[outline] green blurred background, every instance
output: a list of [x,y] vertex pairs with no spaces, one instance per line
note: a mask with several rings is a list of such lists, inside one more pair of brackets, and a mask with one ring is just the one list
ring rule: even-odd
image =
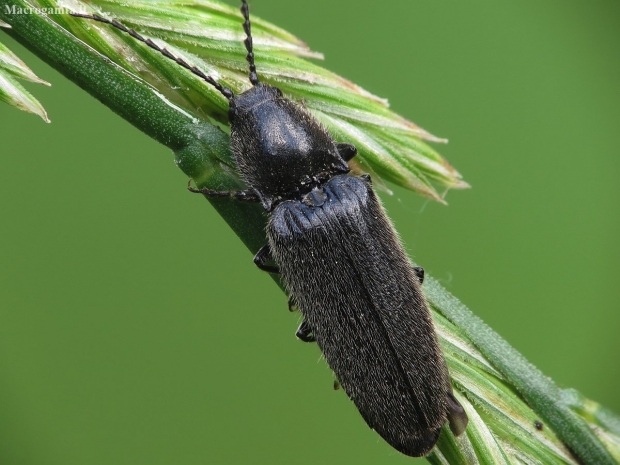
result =
[[[53,87],[26,85],[44,105],[53,123],[47,125],[37,118],[0,104],[0,465],[167,464],[220,463],[231,464],[404,464],[412,460],[396,453],[368,429],[342,391],[332,391],[332,376],[315,346],[303,344],[293,337],[300,315],[287,313],[285,297],[268,277],[253,266],[250,254],[204,200],[185,191],[186,177],[174,166],[171,152],[152,141],[2,34],[0,38]],[[620,413],[620,376],[619,239],[620,3],[612,1],[436,2],[404,1],[385,2],[253,0],[253,13],[293,32],[326,55],[326,66],[390,101],[393,109],[451,143],[438,148],[474,188],[448,193],[448,208],[401,189],[382,199],[415,260],[561,386],[573,387]]]

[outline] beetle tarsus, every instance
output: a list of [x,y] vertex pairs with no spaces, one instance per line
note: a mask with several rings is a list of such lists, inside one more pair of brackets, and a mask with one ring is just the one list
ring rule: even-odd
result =
[[422,285],[424,281],[425,276],[425,272],[423,267],[414,267],[414,272],[419,281],[420,285]]
[[298,311],[298,307],[293,296],[291,294],[288,298],[288,303],[287,301],[289,313],[290,312],[294,312]]
[[191,186],[191,180],[190,180],[187,187],[188,191],[192,193],[202,194],[209,197],[229,197],[235,200],[247,202],[259,202],[260,200],[254,191],[249,189],[247,190],[232,190],[234,191],[227,190],[223,191],[206,188],[198,188]]
[[256,254],[253,260],[256,266],[263,271],[275,274],[279,274],[281,272],[277,266],[267,264],[268,262],[273,260],[269,244],[265,244]]
[[452,392],[448,392],[446,400],[447,408],[447,413],[450,429],[455,436],[461,435],[465,430],[469,421],[466,413],[463,407],[458,400],[457,400]]
[[299,327],[296,332],[296,337],[302,341],[307,343],[311,343],[317,341],[312,333],[312,330],[306,321],[303,321]]

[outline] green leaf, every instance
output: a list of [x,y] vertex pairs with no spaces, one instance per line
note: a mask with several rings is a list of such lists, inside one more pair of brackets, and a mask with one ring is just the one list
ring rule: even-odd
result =
[[[445,142],[388,109],[387,101],[373,95],[347,80],[305,59],[323,57],[291,34],[253,15],[252,26],[257,66],[260,79],[277,86],[291,98],[300,101],[340,140],[357,143],[360,161],[380,176],[443,203],[439,190],[468,187],[458,172],[424,141]],[[141,1],[95,0],[87,4],[75,3],[81,12],[94,13],[118,20],[216,79],[236,93],[248,89],[246,51],[242,42],[244,34],[240,24],[241,18],[238,9],[213,1]],[[131,73],[140,76],[175,104],[227,127],[227,101],[213,87],[128,35],[106,25],[64,15],[55,15],[54,19],[74,35]],[[59,5],[53,0],[41,0],[42,7],[54,8]]]
[[[467,363],[461,363],[462,355],[450,356],[450,350],[446,350],[447,360],[453,378],[484,419],[485,425],[491,429],[495,437],[505,444],[504,451],[520,463],[565,463],[612,464],[617,463],[613,448],[597,436],[589,424],[573,410],[563,397],[562,392],[554,382],[532,365],[518,352],[433,279],[425,279],[425,293],[433,308],[454,326],[450,332],[453,338],[460,334],[471,347],[475,347],[485,361],[502,375],[494,381],[489,371]],[[606,437],[618,442],[620,436],[611,428],[605,428],[604,433]],[[543,424],[542,431],[534,426],[538,420]],[[572,457],[573,452],[579,457],[579,461]],[[470,355],[479,360],[473,351]],[[441,336],[442,325],[438,325]],[[530,457],[526,461],[521,457]]]
[[[44,109],[37,99],[20,84],[15,78],[18,78],[32,82],[50,86],[50,84],[39,78],[12,52],[7,48],[4,44],[0,43],[0,100],[21,110],[39,115],[46,123],[50,122]],[[11,28],[7,23],[2,22],[1,26],[7,28]]]

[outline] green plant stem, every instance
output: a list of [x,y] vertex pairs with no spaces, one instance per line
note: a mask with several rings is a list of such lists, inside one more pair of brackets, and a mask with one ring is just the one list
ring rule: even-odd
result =
[[[7,16],[4,5],[23,7],[27,5],[17,0],[0,0],[0,19],[11,24],[12,29],[5,31],[81,87],[139,129],[173,150],[178,166],[200,186],[216,189],[232,189],[240,187],[239,181],[222,167],[233,167],[228,146],[229,136],[215,126],[169,103],[149,85],[115,65],[73,37],[49,18],[32,14]],[[557,386],[436,282],[431,278],[425,288],[426,294],[433,307],[459,328],[491,362],[496,369],[514,386],[534,410],[583,463],[600,465],[617,463],[583,418],[570,409]],[[252,253],[256,252],[264,243],[265,216],[260,206],[237,202],[227,199],[209,200]]]
[[514,386],[523,396],[530,406],[553,428],[564,443],[586,463],[617,463],[604,447],[586,423],[562,401],[562,394],[560,389],[550,378],[546,376],[457,299],[453,296],[435,280],[430,278],[425,289],[425,294],[433,306],[463,331],[476,346],[491,362]]

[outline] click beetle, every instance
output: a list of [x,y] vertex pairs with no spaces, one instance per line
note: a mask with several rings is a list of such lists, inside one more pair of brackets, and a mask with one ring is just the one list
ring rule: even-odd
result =
[[424,276],[424,270],[412,266],[397,235],[372,187],[369,175],[352,176],[347,162],[358,153],[352,144],[335,142],[326,129],[301,105],[285,97],[277,87],[260,82],[255,65],[248,4],[243,0],[241,8],[251,88],[237,95],[195,67],[120,23],[97,15],[73,15],[109,24],[129,34],[192,72],[217,89],[228,101],[231,132],[231,148],[238,172],[249,187],[245,190],[229,191],[189,188],[193,192],[211,196],[228,196],[238,200],[260,202],[268,214],[267,243],[255,256],[254,261],[259,268],[271,273],[280,273],[291,299],[305,317],[296,334],[302,341],[316,341],[341,386],[369,426],[401,453],[411,456],[424,456],[432,450],[446,421],[454,435],[463,434],[468,421],[465,411],[454,396],[447,368],[421,287]]

